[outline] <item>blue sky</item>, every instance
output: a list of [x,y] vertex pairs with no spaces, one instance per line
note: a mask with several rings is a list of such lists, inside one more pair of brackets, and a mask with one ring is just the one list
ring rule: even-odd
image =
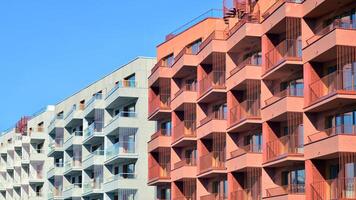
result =
[[115,0],[38,0],[26,1],[12,0],[0,2],[0,87],[2,94],[0,100],[0,130],[4,130],[12,125],[23,115],[31,114],[48,104],[54,104],[96,80],[137,56],[155,56],[155,46],[164,40],[165,35],[197,16],[212,8],[221,8],[221,0],[186,0],[170,1],[156,0],[152,1],[142,0],[131,0],[127,1]]

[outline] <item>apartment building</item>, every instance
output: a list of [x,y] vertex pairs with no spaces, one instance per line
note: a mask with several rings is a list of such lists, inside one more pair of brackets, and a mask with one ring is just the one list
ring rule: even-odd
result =
[[155,131],[155,123],[147,121],[148,109],[148,76],[157,59],[140,57],[121,67],[117,70],[53,106],[49,106],[32,116],[20,120],[14,128],[2,134],[0,152],[0,199],[13,200],[59,199],[64,200],[126,200],[153,199],[154,188],[147,186],[147,143],[149,139],[149,133]]
[[148,144],[149,158],[148,184],[156,187],[155,200],[251,200],[266,199],[271,200],[304,199],[311,200],[356,199],[356,113],[356,39],[356,1],[350,0],[224,0],[221,17],[210,11],[168,35],[165,41],[157,46],[157,62],[149,77],[149,120],[156,121],[158,129],[152,136]]

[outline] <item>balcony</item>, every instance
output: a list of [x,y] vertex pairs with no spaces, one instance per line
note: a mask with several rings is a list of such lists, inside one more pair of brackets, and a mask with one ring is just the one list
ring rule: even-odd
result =
[[[272,22],[276,23],[280,21],[282,17],[287,17],[285,16],[292,17],[302,17],[303,15],[302,10],[302,6],[301,6],[304,1],[305,0],[276,0],[262,13],[263,23],[267,23],[268,24]],[[267,20],[267,22],[263,21]]]
[[108,92],[105,99],[106,105],[106,107],[111,107],[117,102],[123,99],[131,98],[134,99],[139,97],[140,89],[138,89],[139,86],[137,81],[133,80],[122,80],[118,82],[117,82],[115,86]]
[[237,147],[239,148],[235,150],[230,152],[230,157],[226,162],[226,166],[229,172],[235,171],[239,171],[246,168],[250,167],[254,167],[257,168],[262,167],[262,146],[260,145],[254,144],[250,144],[248,145]]
[[123,127],[123,125],[125,125],[124,127],[138,128],[138,121],[134,119],[137,119],[137,114],[136,112],[122,111],[119,113],[111,119],[111,120],[104,128],[105,135],[111,134],[119,128],[117,127]]
[[266,189],[266,198],[264,199],[276,199],[287,200],[291,199],[296,200],[303,200],[306,198],[305,195],[305,185],[303,184],[289,184],[291,185],[287,185],[273,188]]
[[48,133],[50,134],[54,132],[55,130],[55,128],[63,128],[64,126],[64,121],[63,114],[59,115],[56,115],[50,122],[48,128]]
[[205,195],[200,197],[200,200],[228,200],[228,198],[226,194],[222,194],[214,193],[213,194]]
[[59,152],[63,152],[64,148],[63,150],[63,140],[64,142],[63,138],[55,138],[53,142],[52,140],[49,145],[49,149],[48,156],[50,157]]
[[216,100],[216,96],[219,94],[224,93],[226,92],[225,79],[225,71],[214,71],[202,78],[198,83],[199,87],[198,100],[201,103],[205,103],[210,102]]
[[66,150],[70,148],[74,145],[82,145],[83,137],[83,131],[76,131],[70,134],[70,135],[65,141],[63,145],[63,149]]
[[62,163],[54,163],[54,166],[53,166],[48,170],[47,175],[48,180],[49,178],[53,178],[55,176],[63,176],[64,168],[64,164]]
[[186,84],[182,86],[177,93],[175,93],[174,97],[171,101],[171,106],[172,110],[176,110],[182,108],[185,102],[186,103],[196,103],[197,96],[196,87],[197,87],[196,84]]
[[[62,190],[60,190],[56,188],[52,188],[51,190],[50,188],[51,192],[49,192],[47,198],[51,200],[59,200],[63,199],[63,194]],[[61,187],[60,185],[59,187]]]
[[30,139],[30,143],[42,142],[43,141],[46,139],[48,135],[45,132],[44,128],[41,127],[37,127],[34,131],[30,131],[29,133]]
[[295,70],[295,65],[302,65],[302,44],[301,40],[293,40],[289,39],[281,42],[275,47],[267,52],[265,55],[265,65],[263,68],[263,72],[262,79],[278,79],[283,72],[289,71],[294,68]]
[[22,146],[22,135],[20,134],[15,134],[14,137],[14,148],[21,148]]
[[114,163],[117,161],[121,162],[122,161],[130,159],[137,159],[138,157],[138,155],[136,151],[136,145],[135,141],[122,141],[117,143],[116,143],[106,149],[106,164]]
[[183,158],[182,160],[175,163],[174,164],[174,168],[171,172],[171,177],[172,181],[176,181],[183,180],[191,178],[196,178],[197,170],[197,163],[196,158]]
[[66,161],[64,170],[64,174],[67,174],[73,171],[81,171],[82,169],[82,163],[81,158],[74,158],[71,160]]
[[258,55],[253,55],[238,63],[230,72],[226,82],[227,90],[232,90],[232,89],[237,87],[243,83],[247,80],[260,80],[261,78],[261,72],[262,58]]
[[336,178],[338,179],[327,180],[315,182],[311,184],[311,197],[316,197],[323,200],[326,199],[355,199],[356,197],[356,182],[355,178]]
[[63,193],[63,197],[64,199],[73,198],[81,198],[82,196],[82,184],[80,183],[73,183],[68,186],[64,187]]
[[286,113],[291,112],[299,112],[303,110],[304,104],[304,100],[303,96],[304,96],[303,88],[287,88],[287,89],[277,92],[271,97],[265,100],[265,105],[262,109],[261,114],[262,112],[262,118],[266,121],[268,121],[274,119],[282,118]]
[[86,143],[91,143],[94,139],[95,137],[104,138],[105,134],[104,136],[103,127],[104,123],[102,122],[93,122],[84,130],[83,139],[83,144]]
[[172,139],[173,137],[172,145],[175,146],[183,145],[196,140],[196,124],[195,120],[183,120],[185,121],[181,121],[173,128],[173,132]]
[[103,192],[103,183],[94,181],[88,181],[83,184],[83,197],[92,195],[93,194],[102,194]]
[[164,163],[162,164],[156,164],[150,167],[149,166],[148,177],[148,185],[152,186],[158,183],[169,183],[171,178],[171,163]]
[[103,165],[104,161],[105,161],[104,150],[102,150],[98,149],[90,153],[84,157],[83,156],[83,161],[82,166],[83,164],[83,169],[86,169],[95,165]]
[[31,152],[29,156],[30,156],[30,162],[35,161],[43,161],[47,159],[47,155],[45,154],[45,150],[41,149],[34,149],[36,150],[31,150]]
[[92,97],[85,105],[85,110],[84,108],[83,116],[86,117],[93,113],[94,109],[104,109],[105,107],[105,101],[103,99],[103,94],[101,93],[97,93],[92,96]]
[[134,189],[138,189],[138,185],[137,175],[134,173],[121,173],[117,174],[107,178],[105,181],[104,186],[104,192],[111,192],[116,190],[125,188]]
[[257,193],[257,192],[250,189],[239,189],[241,190],[237,190],[230,193],[230,199],[233,200],[260,200],[262,199],[261,194]]
[[226,116],[227,115],[226,113],[218,112],[210,112],[212,113],[208,113],[207,117],[206,117],[200,121],[200,125],[197,130],[197,138],[203,138],[208,136],[212,133],[216,133],[226,132],[227,127]]
[[352,125],[342,125],[340,126],[332,127],[316,133],[307,136],[308,142],[305,146],[305,155],[306,159],[320,158],[331,155],[335,155],[340,152],[356,152],[355,148],[356,142],[356,126]]
[[37,183],[44,183],[45,180],[43,174],[44,172],[42,170],[38,170],[34,169],[35,170],[31,170],[29,178],[29,182],[30,184],[32,183],[36,184]]
[[266,146],[265,159],[263,166],[268,166],[270,167],[283,165],[283,163],[287,162],[296,161],[294,162],[300,161],[304,161],[304,157],[303,152],[304,154],[303,144],[298,144],[299,142],[299,135],[297,134],[293,134],[289,135],[283,136],[277,139],[266,142]]
[[261,119],[260,108],[260,99],[256,99],[258,100],[246,100],[240,103],[239,103],[231,108],[229,114],[229,125],[227,131],[230,132],[239,132],[249,130],[254,127],[258,124],[262,123]]
[[29,199],[34,200],[41,200],[45,199],[45,196],[43,192],[34,192],[29,195]]
[[75,105],[72,106],[71,110],[69,110],[69,111],[64,118],[64,122],[65,126],[70,127],[76,122],[74,121],[79,121],[83,119],[83,116],[84,104],[80,104],[79,106]]
[[171,130],[161,129],[159,130],[151,136],[151,140],[148,143],[148,152],[151,152],[156,150],[160,148],[167,148],[171,147]]
[[200,157],[199,162],[199,177],[207,176],[208,175],[212,175],[216,173],[226,173],[225,160],[225,152],[223,151],[214,151]]
[[188,75],[186,74],[192,71],[190,70],[195,70],[199,63],[196,55],[200,50],[199,46],[196,50],[192,50],[191,48],[186,47],[182,49],[174,59],[175,60],[172,66],[172,71],[171,73],[172,77],[184,77],[184,75]]
[[321,78],[311,83],[309,86],[310,93],[309,94],[309,99],[310,105],[307,106],[305,110],[309,112],[318,112],[326,110],[335,108],[341,104],[345,105],[353,103],[356,96],[356,85],[353,80],[354,79],[354,75],[351,70],[346,70],[342,71],[336,71]]
[[200,45],[199,47],[199,51],[197,52],[198,58],[198,62],[200,63],[211,56],[214,52],[226,52],[226,40],[228,36],[228,35],[227,31],[223,30],[213,30],[210,35],[207,37],[205,39]]
[[162,60],[159,60],[156,65],[151,69],[151,74],[148,79],[148,85],[150,86],[154,84],[159,78],[171,78],[171,65],[169,65],[166,61]]
[[154,97],[150,96],[149,103],[149,112],[148,110],[149,116],[149,120],[154,120],[170,115],[170,111],[171,109],[170,105],[171,99],[170,94],[162,95],[163,94],[155,96]]

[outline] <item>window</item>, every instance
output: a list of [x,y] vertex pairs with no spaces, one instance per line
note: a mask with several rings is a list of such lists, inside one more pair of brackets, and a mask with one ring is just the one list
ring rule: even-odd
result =
[[200,39],[198,40],[197,40],[189,45],[188,46],[189,53],[193,54],[197,54],[200,50],[200,46],[202,42],[202,40]]
[[167,67],[171,67],[173,65],[174,61],[174,56],[175,55],[171,54],[169,55],[164,58],[163,59],[163,65]]
[[171,124],[171,122],[169,121],[165,122],[162,122],[161,125],[161,130],[163,135],[170,136],[171,134],[171,127],[172,129]]

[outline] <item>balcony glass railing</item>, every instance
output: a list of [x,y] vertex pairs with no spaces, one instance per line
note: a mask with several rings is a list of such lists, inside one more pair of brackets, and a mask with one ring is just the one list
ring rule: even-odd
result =
[[133,88],[137,87],[137,82],[134,80],[122,80],[118,82],[117,83],[108,93],[106,97],[106,99],[109,97],[113,94],[120,88]]
[[92,152],[91,152],[85,156],[83,161],[85,161],[89,159],[94,157],[94,159],[101,157],[105,155],[105,150],[99,149],[96,150]]
[[93,122],[93,123],[89,125],[87,129],[84,130],[84,138],[83,138],[84,140],[94,135],[95,134],[93,133],[102,135],[103,133],[103,127],[104,123],[102,122]]
[[106,150],[106,153],[107,159],[110,159],[116,156],[130,154],[134,154],[135,152],[135,145],[136,145],[134,141],[125,141],[123,142],[119,142],[114,144]]
[[137,113],[134,111],[122,111],[120,112],[112,118],[108,124],[107,123],[106,127],[113,123],[115,121],[120,118],[133,118],[137,116]]
[[64,191],[68,191],[74,189],[82,189],[82,183],[71,183],[71,184],[64,186],[63,192]]
[[89,193],[93,191],[94,190],[98,190],[102,189],[102,182],[96,181],[89,181],[83,184],[83,193]]
[[115,181],[126,179],[134,179],[138,176],[134,173],[121,173],[114,175],[109,177],[109,178],[106,179],[106,182],[110,182]]
[[94,94],[90,100],[85,104],[85,108],[86,108],[96,101],[98,100],[102,100],[103,98],[103,97],[102,93],[98,93]]

